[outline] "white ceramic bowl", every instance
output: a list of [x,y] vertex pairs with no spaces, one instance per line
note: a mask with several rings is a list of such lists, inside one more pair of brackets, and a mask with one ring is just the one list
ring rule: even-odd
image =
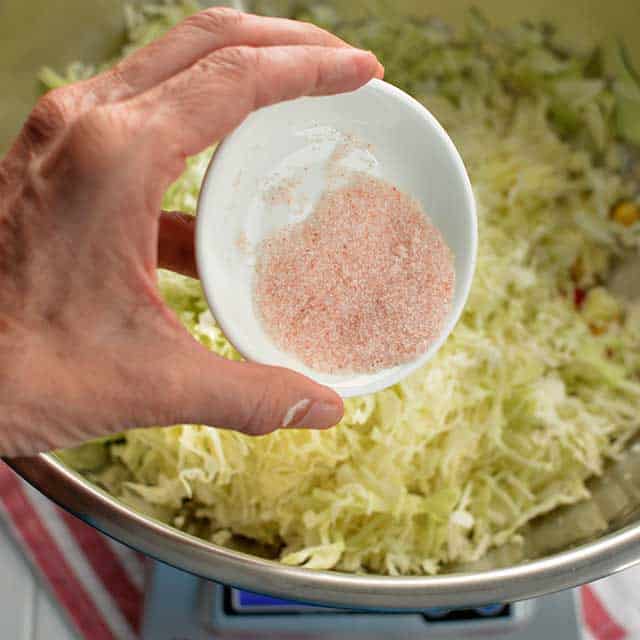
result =
[[[416,100],[389,84],[375,79],[356,92],[327,97],[302,98],[256,111],[219,145],[206,174],[198,204],[196,246],[198,269],[207,301],[219,325],[232,344],[247,360],[292,368],[348,397],[375,392],[396,383],[433,357],[456,324],[468,296],[476,262],[477,228],[475,204],[469,178],[455,146],[435,118]],[[418,199],[455,254],[456,283],[452,307],[439,338],[419,357],[407,363],[373,373],[336,375],[316,372],[277,348],[266,334],[253,308],[253,283],[256,243],[282,226],[301,219],[300,211],[308,214],[327,184],[326,165],[336,147],[347,138],[357,141],[340,161],[345,168],[363,171],[388,181]]]

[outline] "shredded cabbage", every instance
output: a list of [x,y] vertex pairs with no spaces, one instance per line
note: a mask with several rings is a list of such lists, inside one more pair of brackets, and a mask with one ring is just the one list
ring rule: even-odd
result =
[[[314,568],[392,574],[433,574],[453,564],[480,560],[492,547],[522,545],[521,528],[539,515],[589,497],[585,480],[602,472],[606,460],[617,458],[640,426],[640,313],[611,295],[604,285],[615,261],[626,252],[639,250],[638,226],[626,228],[609,219],[610,206],[633,195],[633,186],[622,177],[622,152],[616,138],[613,90],[594,55],[565,52],[548,26],[528,24],[495,31],[479,13],[471,13],[466,31],[458,35],[438,21],[416,24],[389,15],[348,23],[328,4],[297,15],[323,23],[355,43],[380,53],[390,80],[415,94],[438,116],[460,149],[472,179],[479,210],[480,242],[477,276],[462,320],[435,359],[409,379],[378,394],[347,400],[344,421],[327,432],[284,430],[259,438],[197,425],[137,430],[63,454],[64,458],[133,507],[220,545],[253,541],[253,551],[280,558],[283,563]],[[167,272],[159,272],[159,285],[166,300],[197,339],[225,357],[240,359],[213,320],[196,281]],[[194,8],[190,3],[174,2],[130,12],[130,39],[123,52],[150,40]],[[210,151],[191,161],[185,175],[166,194],[167,207],[192,210]],[[588,292],[581,308],[574,302],[578,291]],[[66,81],[74,79],[83,68],[75,65]],[[44,74],[51,85],[63,79]]]

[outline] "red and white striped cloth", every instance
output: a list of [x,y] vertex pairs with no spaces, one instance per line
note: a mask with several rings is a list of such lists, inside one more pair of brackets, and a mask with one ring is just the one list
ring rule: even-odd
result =
[[[24,482],[6,465],[0,462],[0,510],[36,570],[46,582],[82,638],[89,640],[138,640],[142,617],[144,582],[144,557],[109,538],[59,508]],[[584,640],[640,640],[640,566],[584,587],[579,591]]]
[[583,635],[586,640],[640,640],[640,566],[638,566],[580,588],[581,617],[583,621]]
[[20,479],[5,463],[0,462],[0,511],[36,571],[46,583],[80,636],[88,640],[135,640],[139,638],[143,606],[144,582],[144,557],[107,537],[57,506]]

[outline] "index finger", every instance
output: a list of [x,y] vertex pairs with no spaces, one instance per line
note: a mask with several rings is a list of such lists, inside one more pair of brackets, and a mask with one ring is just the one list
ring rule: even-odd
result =
[[112,69],[88,81],[87,85],[93,90],[99,102],[114,102],[132,97],[155,86],[189,67],[202,58],[217,50],[227,47],[244,45],[248,46],[311,45],[331,47],[344,47],[348,46],[343,40],[312,24],[287,19],[258,16],[223,7],[215,7],[195,14],[167,32],[164,36],[131,54]]
[[190,68],[157,87],[121,105],[148,135],[155,152],[160,144],[162,149],[172,149],[177,157],[190,156],[203,150],[229,133],[253,111],[271,104],[304,96],[333,94],[355,90],[382,73],[380,65],[373,53],[351,48],[335,48],[300,46],[259,48],[241,47],[223,49],[201,60]]

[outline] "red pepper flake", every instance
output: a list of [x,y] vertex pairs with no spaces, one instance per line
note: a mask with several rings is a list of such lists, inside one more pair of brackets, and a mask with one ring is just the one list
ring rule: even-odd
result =
[[453,255],[439,231],[433,226],[417,201],[386,182],[364,174],[356,174],[347,185],[324,193],[313,213],[304,221],[290,226],[263,241],[259,247],[254,291],[257,310],[267,332],[280,349],[293,354],[310,367],[320,371],[372,372],[408,361],[422,353],[439,335],[450,308],[455,285]]
[[587,293],[585,289],[579,288],[574,288],[574,304],[577,309],[581,309],[583,305],[586,298]]

